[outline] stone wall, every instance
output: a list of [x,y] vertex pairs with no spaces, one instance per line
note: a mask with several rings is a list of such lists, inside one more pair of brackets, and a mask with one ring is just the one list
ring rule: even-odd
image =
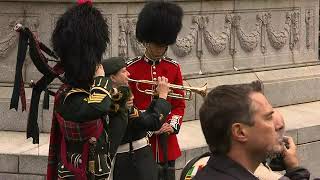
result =
[[[180,63],[185,78],[191,78],[199,74],[205,76],[209,74],[220,72],[231,72],[252,69],[297,64],[318,61],[318,17],[319,5],[318,0],[290,0],[286,1],[272,0],[246,0],[236,1],[227,0],[225,1],[178,1],[185,13],[182,30],[178,37],[177,42],[169,48],[168,55]],[[58,17],[71,5],[70,1],[38,1],[17,0],[13,2],[0,1],[0,63],[0,82],[13,83],[18,35],[12,31],[13,26],[18,22],[30,27],[43,43],[50,44],[49,39]],[[111,42],[104,57],[117,56],[124,56],[130,58],[143,54],[144,48],[135,38],[135,25],[138,13],[144,3],[140,1],[98,1],[94,4],[103,12],[106,21],[110,27]],[[39,75],[29,60],[24,69],[25,80],[37,79]]]
[[[272,89],[279,88],[279,84],[285,77],[287,86],[294,85],[305,87],[304,71],[296,71],[291,68],[306,66],[318,63],[318,34],[319,0],[285,0],[248,0],[202,1],[180,0],[175,2],[182,6],[185,13],[183,21],[183,27],[175,44],[170,47],[167,54],[180,63],[185,80],[192,85],[200,86],[206,82],[210,82],[208,87],[213,87],[218,83],[209,81],[217,78],[212,77],[229,74],[233,76],[226,76],[240,78],[246,76],[241,74],[251,73],[249,79],[271,78],[274,80],[266,82],[266,90],[269,94],[268,87]],[[9,95],[0,94],[1,98],[0,102],[4,107],[3,111],[8,113],[6,107],[8,103],[14,78],[18,34],[11,30],[16,23],[21,23],[30,28],[45,44],[50,45],[50,36],[55,25],[56,20],[67,8],[71,6],[73,1],[43,0],[17,0],[13,1],[0,1],[0,90]],[[111,41],[103,58],[114,56],[123,56],[129,58],[143,54],[144,48],[135,38],[135,26],[137,15],[145,2],[141,0],[124,0],[120,1],[108,0],[95,1],[95,6],[101,10],[110,28]],[[278,98],[278,94],[276,94],[274,105],[281,106],[319,100],[314,96],[298,96],[294,99],[289,99],[285,97]],[[23,72],[25,83],[39,79],[39,74],[28,57]],[[195,100],[190,102],[188,108],[197,111]],[[267,72],[275,69],[281,69],[274,75]],[[224,84],[231,83],[226,79],[221,79]],[[192,120],[192,117],[186,117],[185,120]],[[236,82],[243,82],[239,78]]]
[[[201,86],[207,82],[209,89],[222,84],[231,84],[249,82],[255,80],[261,80],[264,85],[264,91],[274,106],[286,106],[320,100],[320,68],[318,59],[319,0],[169,0],[180,4],[184,11],[183,27],[175,44],[169,47],[167,55],[180,63],[186,85]],[[19,131],[25,131],[27,122],[27,113],[18,113],[9,109],[9,105],[14,77],[18,34],[12,31],[15,24],[20,23],[30,28],[44,44],[50,45],[50,37],[57,18],[75,1],[67,0],[5,0],[0,2],[0,130]],[[110,35],[111,41],[103,57],[121,56],[129,58],[143,54],[144,48],[135,38],[135,25],[138,14],[145,2],[144,0],[95,0],[95,6],[101,10],[110,28]],[[26,159],[23,155],[17,154],[13,160],[15,169],[0,171],[0,177],[7,177],[4,179],[43,179],[44,171],[25,170],[23,164]],[[319,138],[303,141],[298,139],[299,149],[299,154],[303,156],[302,161],[319,176],[319,158],[312,158],[319,148]],[[187,105],[185,121],[198,119],[198,111],[203,99],[197,95]],[[40,105],[38,122],[41,132],[50,132],[51,111],[43,110]],[[28,57],[23,70],[24,79],[27,84],[31,80],[38,80],[40,76]],[[206,150],[202,145],[197,148],[186,150],[178,162],[179,170],[186,161],[193,156]],[[294,129],[298,132],[310,132],[297,125]],[[34,158],[35,161],[42,158],[41,163],[45,165],[45,158],[41,157]],[[30,100],[31,90],[27,88],[27,99]],[[307,126],[319,128],[319,122]],[[5,159],[0,158],[0,164],[5,163]],[[308,137],[315,136],[306,133]]]

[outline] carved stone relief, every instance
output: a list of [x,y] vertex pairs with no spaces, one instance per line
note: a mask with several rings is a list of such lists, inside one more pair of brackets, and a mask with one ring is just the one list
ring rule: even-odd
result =
[[235,29],[240,45],[244,51],[249,52],[253,51],[257,46],[259,42],[260,38],[261,28],[261,23],[259,20],[256,24],[256,28],[255,30],[251,32],[246,34],[242,28],[240,24],[241,16],[238,14],[233,17],[233,26]]
[[189,54],[196,43],[197,39],[199,36],[199,32],[198,32],[200,20],[196,17],[193,17],[193,19],[192,24],[190,28],[190,32],[184,37],[179,37],[179,35],[175,44],[171,46],[171,48],[174,54],[179,57],[183,57]]
[[[287,44],[289,38],[289,44],[290,50],[294,50],[293,49],[298,42],[299,40],[300,23],[299,19],[301,14],[297,11],[286,12],[286,18],[284,22],[284,29],[280,31],[275,31],[271,20],[272,16],[271,12],[266,13],[262,13],[261,17],[260,18],[263,23],[262,23],[265,27],[266,33],[272,47],[278,50],[282,48]],[[262,51],[264,54],[265,50],[265,46],[263,46],[264,50]]]
[[[218,54],[225,50],[228,44],[229,38],[230,40],[230,36],[232,25],[232,18],[229,14],[225,16],[224,32],[223,30],[219,35],[213,34],[211,33],[207,27],[207,24],[204,28],[204,41],[210,53],[214,54]],[[208,24],[208,21],[207,22]]]
[[[191,15],[191,18],[185,18],[183,35],[179,33],[176,43],[169,47],[172,53],[177,58],[184,57],[179,60],[186,60],[192,58],[192,60],[185,62],[181,62],[182,66],[186,66],[190,64],[195,64],[199,67],[195,69],[187,70],[184,75],[201,74],[211,70],[203,66],[214,64],[223,68],[228,69],[230,65],[235,64],[235,59],[244,59],[248,55],[257,57],[253,62],[257,64],[261,62],[268,50],[272,53],[281,53],[283,57],[287,56],[291,56],[293,51],[297,53],[300,47],[299,40],[300,42],[301,22],[300,15],[301,9],[296,8],[292,9],[271,9],[252,11],[244,11],[232,13],[227,11],[217,14],[211,13],[196,15]],[[142,55],[144,51],[144,47],[135,39],[135,29],[137,17],[128,16],[119,18],[119,56],[128,57],[130,52],[133,52],[134,56]],[[272,56],[265,66],[281,64],[284,60],[279,62]],[[245,62],[242,60],[238,62],[243,66],[247,66],[249,62]],[[223,61],[216,60],[209,62],[212,56]],[[307,31],[307,36],[310,38],[311,30]],[[313,40],[309,38],[309,45]],[[306,24],[311,21],[306,19]],[[236,57],[233,55],[240,53]],[[216,29],[222,29],[217,32]],[[315,28],[310,26],[310,29]]]
[[120,18],[119,21],[119,51],[118,55],[124,57],[128,58],[129,44],[130,44],[135,56],[139,56],[144,54],[144,47],[141,43],[137,41],[135,34],[135,30],[137,18]]
[[289,12],[289,13],[291,17],[291,27],[290,36],[290,40],[289,44],[290,50],[293,50],[296,45],[298,42],[300,38],[299,33],[300,35],[300,12],[298,11],[291,11],[293,12]]
[[284,30],[277,32],[275,31],[272,25],[271,18],[271,14],[270,12],[265,14],[267,22],[266,25],[266,29],[267,35],[272,47],[276,49],[281,49],[286,43],[288,39],[290,33],[290,29],[291,21],[289,14],[286,15]]
[[312,45],[312,41],[314,37],[313,28],[314,30],[314,11],[310,9],[307,9],[305,13],[306,32],[306,45],[307,49],[310,49]]
[[[105,22],[106,22],[108,26],[109,36],[109,37],[112,37],[112,19],[110,15],[104,15]],[[112,39],[110,38],[110,43],[108,43],[108,45],[104,54],[103,55],[103,59],[107,59],[107,58],[111,57],[112,47]]]
[[0,30],[1,30],[0,43],[0,58],[4,58],[8,56],[9,51],[15,47],[17,45],[18,41],[18,33],[13,30],[14,26],[18,23],[20,23],[30,28],[33,32],[37,32],[38,31],[39,23],[39,18],[34,16],[24,16],[12,14],[10,15],[5,15],[10,17],[7,19],[7,23],[3,25],[1,25]]
[[128,42],[127,35],[128,34],[127,21],[129,19],[119,19],[119,38],[118,38],[119,40],[118,47],[119,45],[118,52],[119,50],[118,55],[122,57],[127,57],[128,53],[128,45],[127,40]]
[[[289,46],[290,50],[293,50],[299,41],[300,25],[300,14],[298,10],[291,11],[288,11],[283,22],[284,26],[284,29],[279,31],[275,30],[272,20],[272,12],[263,12],[256,15],[255,29],[250,32],[245,32],[245,31],[241,24],[241,18],[245,15],[241,14],[225,14],[224,30],[219,33],[213,33],[207,25],[214,20],[213,16],[203,15],[194,15],[192,18],[192,22],[188,32],[184,37],[178,36],[176,43],[171,46],[171,49],[174,54],[179,57],[184,57],[188,55],[195,49],[196,51],[196,55],[200,60],[203,54],[202,44],[204,43],[208,50],[213,55],[217,55],[221,53],[229,46],[230,55],[232,56],[236,51],[234,43],[236,37],[239,41],[240,47],[246,52],[251,52],[257,48],[260,42],[261,53],[265,54],[267,50],[266,41],[266,37],[269,41],[272,48],[279,50],[282,49],[285,45]],[[129,43],[136,56],[138,55],[142,55],[144,51],[144,47],[135,39],[135,33],[136,17],[132,18],[119,18],[119,55],[121,56],[128,57]]]

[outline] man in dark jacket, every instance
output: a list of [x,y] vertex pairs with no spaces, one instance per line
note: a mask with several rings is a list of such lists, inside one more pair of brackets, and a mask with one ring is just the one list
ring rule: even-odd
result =
[[[299,175],[298,179],[309,179],[310,174],[306,169],[299,167],[295,156],[290,155],[295,152],[296,148],[291,137],[283,138],[280,132],[284,128],[282,123],[274,119],[274,110],[266,98],[262,93],[261,82],[256,81],[249,84],[231,85],[224,85],[216,87],[209,93],[200,109],[200,121],[203,132],[212,154],[206,166],[195,175],[194,179],[197,180],[221,179],[226,180],[254,180],[259,179],[253,174],[261,162],[277,153],[283,153],[288,167],[287,171],[284,177],[295,179]],[[288,145],[287,148],[283,145],[286,141]]]

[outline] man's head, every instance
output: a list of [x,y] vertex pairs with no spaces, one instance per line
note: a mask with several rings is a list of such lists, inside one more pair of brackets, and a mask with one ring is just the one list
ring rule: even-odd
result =
[[127,70],[125,60],[121,57],[112,57],[101,62],[104,68],[105,74],[105,76],[108,76],[112,81],[115,86],[128,85],[128,77],[130,74]]
[[277,132],[280,127],[276,129],[274,117],[274,110],[266,98],[262,93],[262,85],[258,80],[249,84],[231,85],[224,85],[216,87],[209,93],[200,109],[200,121],[203,132],[211,151],[223,154],[227,154],[234,148],[240,148],[239,147],[252,154],[257,154],[258,158],[262,158],[271,152],[276,150],[281,146]]
[[90,2],[77,5],[67,10],[58,20],[52,35],[51,39],[54,50],[60,58],[65,72],[66,82],[75,87],[85,88],[89,87],[93,80],[97,65],[101,63],[102,56],[106,49],[109,40],[108,27],[100,11],[93,7]]
[[146,53],[150,58],[155,59],[162,57],[165,53],[167,49],[168,45],[175,43],[177,36],[180,31],[182,26],[182,22],[183,12],[180,6],[172,3],[160,1],[154,1],[146,4],[139,14],[137,23],[136,28],[136,37],[138,41],[144,44],[146,48]]

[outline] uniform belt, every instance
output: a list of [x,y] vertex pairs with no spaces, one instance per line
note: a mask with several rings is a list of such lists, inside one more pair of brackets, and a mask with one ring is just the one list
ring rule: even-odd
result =
[[[142,148],[148,145],[149,145],[149,141],[147,137],[144,137],[140,139],[132,142],[133,150],[141,149]],[[130,143],[125,143],[127,144],[120,145],[117,150],[117,153],[125,153],[130,151]]]

